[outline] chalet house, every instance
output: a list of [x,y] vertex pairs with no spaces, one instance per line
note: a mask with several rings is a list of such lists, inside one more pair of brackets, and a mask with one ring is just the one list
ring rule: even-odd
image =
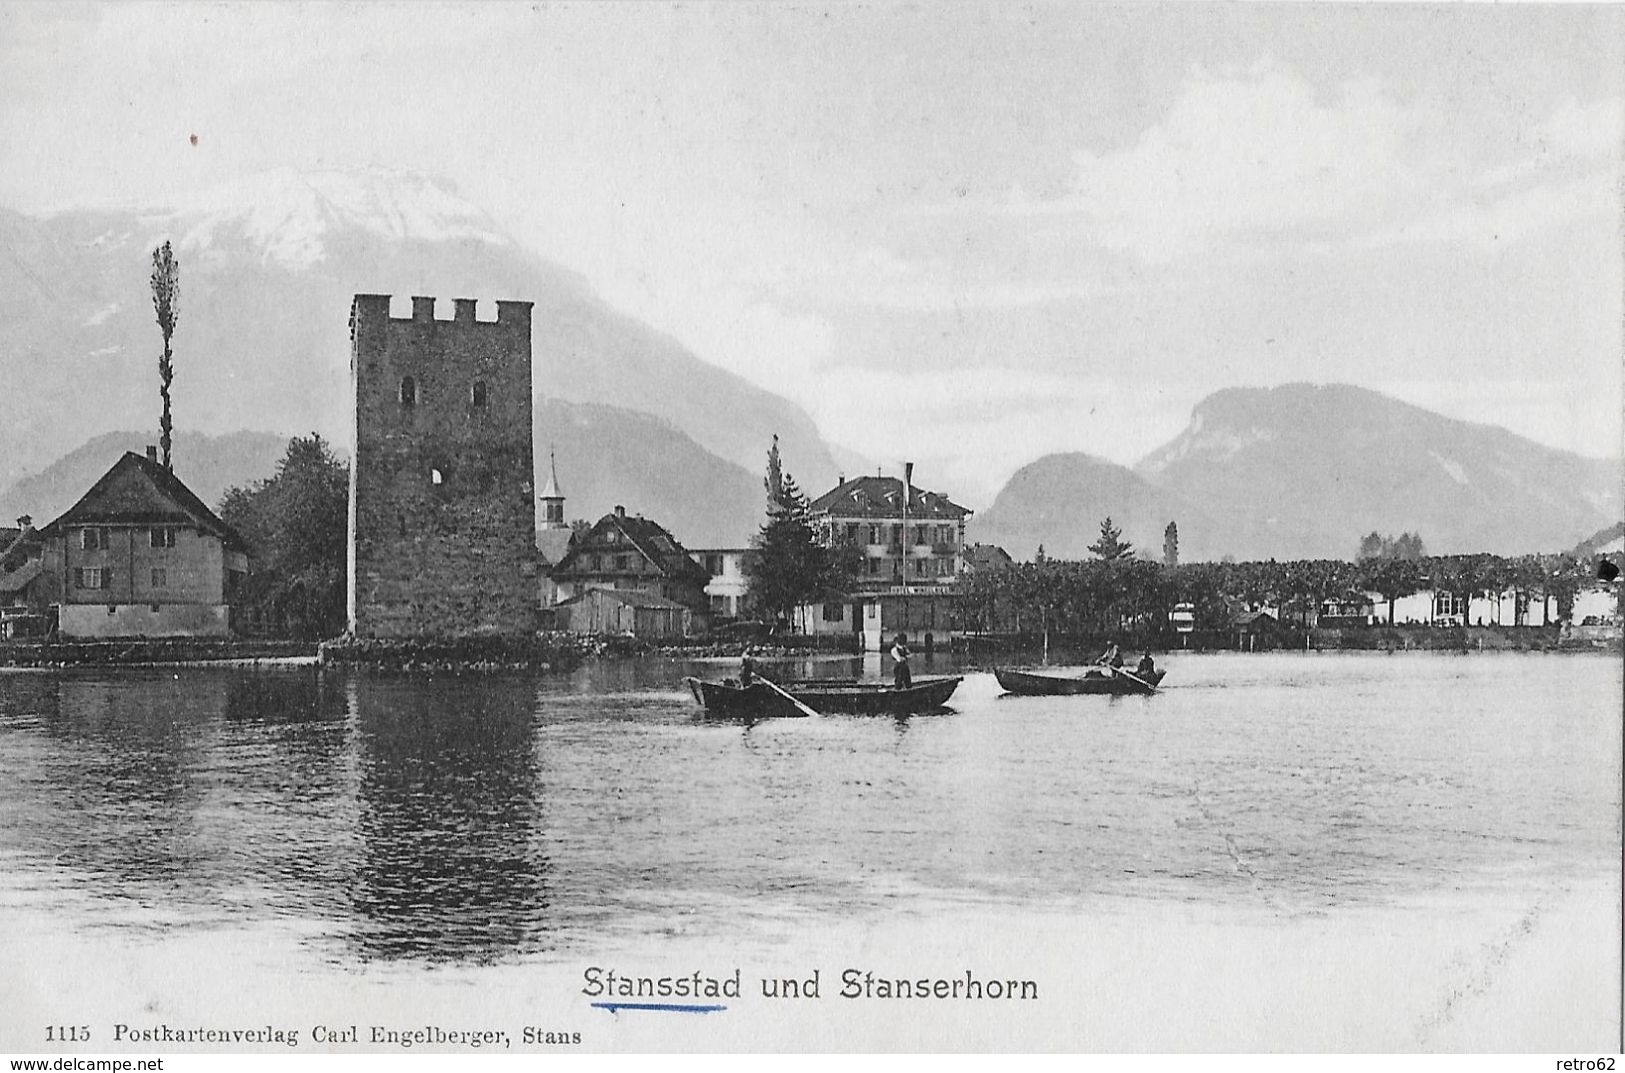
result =
[[1276,648],[1281,647],[1286,635],[1285,629],[1276,612],[1265,607],[1238,612],[1231,617],[1231,631],[1235,634],[1238,648],[1247,651]]
[[550,575],[562,604],[592,590],[646,593],[691,610],[689,629],[703,631],[709,624],[709,600],[704,590],[710,576],[666,529],[651,520],[627,515],[624,507],[618,505],[613,513],[603,516],[587,533],[579,534]]
[[49,589],[43,569],[44,537],[33,527],[31,516],[20,517],[16,528],[0,528],[0,640],[45,633],[48,626],[46,611],[49,600]]
[[911,483],[912,466],[905,466],[905,479],[878,476],[847,479],[811,503],[810,519],[821,542],[828,546],[842,544],[858,549],[862,559],[852,592],[801,609],[797,618],[810,633],[853,633],[867,651],[881,648],[882,640],[904,632],[918,645],[941,640],[962,629],[958,583],[964,568],[964,529],[971,512],[940,493],[922,490]]
[[127,452],[71,509],[44,528],[43,570],[58,608],[58,626],[62,635],[87,638],[126,637],[226,636],[230,631],[230,602],[247,571],[247,550],[241,538],[168,469],[157,462],[150,446],[146,457]]
[[1014,559],[999,545],[976,543],[964,546],[962,556],[962,570],[967,573],[984,572],[989,573],[1014,567]]

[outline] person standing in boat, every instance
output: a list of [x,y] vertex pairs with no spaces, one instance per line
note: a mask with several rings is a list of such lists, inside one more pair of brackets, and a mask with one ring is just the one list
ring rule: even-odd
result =
[[749,689],[754,683],[756,678],[756,663],[752,646],[747,645],[743,650],[739,675],[739,683],[741,688]]
[[894,661],[894,687],[898,689],[905,689],[910,687],[912,683],[909,662],[911,652],[907,645],[907,639],[905,634],[899,633],[889,653]]

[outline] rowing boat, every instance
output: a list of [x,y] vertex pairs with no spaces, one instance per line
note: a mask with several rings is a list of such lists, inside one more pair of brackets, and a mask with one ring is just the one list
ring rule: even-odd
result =
[[[779,683],[781,688],[818,713],[902,715],[932,710],[945,705],[961,681],[960,676],[917,679],[910,687],[900,689],[886,684],[853,680],[804,680]],[[718,682],[689,677],[685,682],[694,698],[708,714],[732,716],[799,716],[805,714],[761,681],[744,688],[732,679]]]
[[1009,693],[1025,695],[1065,695],[1096,694],[1113,695],[1146,694],[1153,693],[1166,674],[1164,670],[1152,671],[1148,677],[1126,672],[1111,673],[1099,668],[1092,668],[1083,676],[1067,676],[1036,673],[996,667],[994,672],[1000,686]]

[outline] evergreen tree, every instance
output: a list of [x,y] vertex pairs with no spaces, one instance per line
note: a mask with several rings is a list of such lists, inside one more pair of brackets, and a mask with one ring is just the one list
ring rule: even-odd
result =
[[1121,539],[1122,529],[1114,525],[1109,516],[1100,523],[1100,538],[1089,546],[1089,550],[1105,561],[1111,562],[1133,558],[1133,545]]
[[833,590],[845,588],[850,583],[848,558],[836,549],[820,544],[810,520],[810,502],[800,490],[793,476],[783,470],[776,435],[768,456],[764,485],[767,495],[767,517],[753,541],[753,553],[746,558],[745,571],[749,583],[750,601],[759,613],[764,613],[776,620],[791,621],[796,606],[820,601]]
[[1165,566],[1171,568],[1177,567],[1179,563],[1178,532],[1176,522],[1172,521],[1165,527],[1163,556]]

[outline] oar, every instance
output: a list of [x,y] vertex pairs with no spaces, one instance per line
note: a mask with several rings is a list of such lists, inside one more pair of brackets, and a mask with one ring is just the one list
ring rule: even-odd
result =
[[787,700],[804,715],[810,717],[817,717],[819,713],[796,698],[773,681],[758,673],[756,678],[782,697]]
[[1122,668],[1112,668],[1113,672],[1124,676],[1146,688],[1148,692],[1153,693],[1157,691],[1157,687],[1153,684]]

